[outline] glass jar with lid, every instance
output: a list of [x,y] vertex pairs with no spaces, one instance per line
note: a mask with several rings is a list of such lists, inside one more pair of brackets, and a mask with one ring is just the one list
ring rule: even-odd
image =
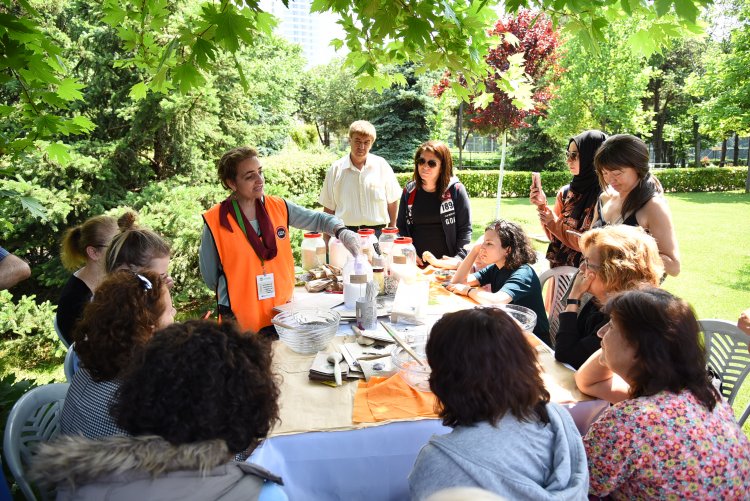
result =
[[392,227],[385,227],[381,232],[381,234],[378,240],[379,253],[386,256],[390,254],[393,243],[398,236],[398,228]]
[[411,237],[398,237],[394,241],[388,261],[389,263],[389,271],[391,275],[395,276],[398,281],[403,280],[411,283],[416,277],[417,270],[416,257],[416,250],[412,243]]
[[361,247],[362,253],[366,255],[369,262],[372,263],[373,258],[376,253],[375,251],[375,247],[379,242],[375,236],[375,229],[359,229],[358,232],[361,241],[360,245]]
[[306,271],[320,266],[325,264],[326,254],[326,246],[321,233],[311,232],[303,234],[303,239],[301,247],[301,262],[302,268]]
[[330,237],[328,248],[329,256],[329,264],[339,269],[343,269],[347,261],[347,259],[351,254],[340,240],[334,237]]

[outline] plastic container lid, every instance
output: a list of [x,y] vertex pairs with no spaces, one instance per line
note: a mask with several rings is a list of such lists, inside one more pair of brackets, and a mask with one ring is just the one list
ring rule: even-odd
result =
[[308,232],[303,235],[305,239],[306,238],[318,238],[322,237],[322,234],[321,233],[313,232]]
[[399,237],[395,239],[394,244],[408,244],[412,243],[412,238],[410,237]]
[[374,229],[365,228],[363,229],[359,229],[358,232],[361,235],[374,235],[375,231]]
[[394,227],[386,227],[382,229],[381,233],[396,234],[399,232],[398,228]]

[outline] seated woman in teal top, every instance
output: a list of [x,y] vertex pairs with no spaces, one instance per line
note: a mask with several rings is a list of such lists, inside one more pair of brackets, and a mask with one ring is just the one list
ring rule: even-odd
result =
[[[505,220],[498,220],[487,226],[482,244],[475,246],[459,266],[448,289],[455,293],[467,296],[481,304],[514,304],[526,307],[534,311],[538,317],[533,333],[547,344],[550,344],[548,320],[544,306],[541,285],[535,271],[530,265],[536,262],[536,254],[526,234],[519,225]],[[484,262],[494,263],[470,275],[471,267],[479,257]],[[476,287],[490,284],[492,292],[485,291]]]

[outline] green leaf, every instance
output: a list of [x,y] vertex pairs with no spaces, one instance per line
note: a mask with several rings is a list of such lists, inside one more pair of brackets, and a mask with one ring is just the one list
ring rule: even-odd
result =
[[197,68],[193,64],[186,62],[176,67],[173,71],[173,81],[179,85],[179,89],[181,93],[186,94],[193,88],[205,84],[205,79]]
[[130,98],[136,101],[138,101],[145,98],[147,94],[148,86],[143,82],[139,82],[134,85],[131,88],[129,95]]
[[68,163],[70,159],[69,148],[68,146],[62,143],[57,142],[53,142],[46,146],[45,150],[51,160],[60,164],[64,165]]
[[26,196],[20,196],[19,199],[23,207],[34,217],[42,220],[46,220],[47,216],[45,207],[35,198]]
[[479,109],[485,109],[488,105],[494,101],[494,94],[492,93],[484,92],[477,96],[472,100],[475,107]]
[[458,97],[467,103],[470,102],[470,94],[468,90],[460,84],[456,82],[451,82],[450,85],[451,88],[456,95]]
[[670,9],[672,4],[672,0],[655,0],[654,3],[655,10],[658,17],[662,17],[668,13]]
[[692,0],[675,0],[675,11],[678,16],[695,24],[699,11],[698,9]]
[[246,78],[240,62],[236,54],[233,54],[234,64],[235,62],[235,67],[238,73],[243,90],[247,92],[249,89],[249,83]]
[[80,100],[84,97],[80,91],[85,86],[76,80],[71,78],[66,78],[61,81],[57,89],[57,95],[62,99],[66,101],[73,101]]

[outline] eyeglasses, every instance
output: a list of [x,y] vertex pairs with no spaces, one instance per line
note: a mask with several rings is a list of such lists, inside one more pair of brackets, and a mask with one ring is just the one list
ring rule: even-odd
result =
[[565,153],[567,161],[573,161],[577,160],[579,156],[579,152],[577,151],[566,151]]
[[432,159],[428,160],[422,157],[420,157],[417,161],[418,165],[423,165],[426,163],[430,168],[434,168],[438,166],[438,162],[434,159]]
[[589,261],[589,259],[584,257],[581,262],[581,264],[586,266],[589,269],[593,271],[597,271],[597,270],[601,269],[601,265],[591,264]]
[[143,287],[144,291],[147,291],[152,290],[153,286],[151,281],[144,276],[136,273],[135,275],[140,281]]

